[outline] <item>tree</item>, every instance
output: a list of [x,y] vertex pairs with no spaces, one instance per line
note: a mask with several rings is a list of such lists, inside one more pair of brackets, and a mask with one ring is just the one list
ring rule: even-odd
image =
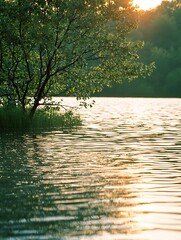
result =
[[146,90],[141,86],[146,84],[148,89],[152,89],[149,94],[149,96],[158,97],[181,97],[180,85],[181,81],[180,75],[181,63],[181,9],[180,0],[171,1],[163,1],[161,5],[156,8],[149,11],[144,11],[140,17],[140,21],[138,29],[132,33],[133,40],[138,39],[145,41],[144,49],[143,47],[139,53],[141,57],[145,63],[151,62],[155,61],[156,68],[152,75],[145,80],[147,81],[142,81],[142,79],[139,79],[131,83],[127,92],[133,91],[133,93],[136,92],[135,84],[139,86],[140,84],[140,89],[144,89],[138,96],[146,96],[145,91]]
[[20,105],[24,111],[30,109],[29,113],[32,118],[40,103],[56,92],[85,99],[90,97],[93,93],[101,91],[104,85],[110,86],[112,81],[120,82],[124,79],[133,79],[141,75],[149,74],[151,70],[151,66],[145,65],[138,61],[137,50],[142,47],[142,42],[134,42],[127,39],[127,34],[136,27],[136,18],[137,13],[129,1],[123,0],[116,0],[112,1],[104,0],[33,0],[0,0],[0,32],[1,36],[0,45],[0,91],[2,103]]

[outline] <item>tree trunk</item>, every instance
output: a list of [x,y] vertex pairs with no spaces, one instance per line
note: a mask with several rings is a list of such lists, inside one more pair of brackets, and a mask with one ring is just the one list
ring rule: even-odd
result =
[[32,107],[29,114],[30,119],[32,120],[35,113],[39,104],[39,99],[35,99],[34,105]]
[[42,98],[43,93],[46,85],[47,84],[49,79],[50,79],[50,71],[51,61],[50,59],[47,66],[47,70],[46,73],[47,71],[46,77],[38,91],[37,95],[36,95],[34,103],[32,108],[31,108],[29,116],[30,116],[30,119],[32,119],[36,111],[38,106],[39,106],[39,103]]

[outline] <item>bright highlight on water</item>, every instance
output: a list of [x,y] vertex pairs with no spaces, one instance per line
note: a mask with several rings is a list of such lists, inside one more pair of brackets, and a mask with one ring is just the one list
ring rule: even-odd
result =
[[[40,133],[27,132],[20,134],[5,133],[0,135],[0,216],[0,239],[50,239],[73,240],[141,240],[181,240],[181,197],[180,193],[181,185],[181,99],[97,98],[95,106],[91,109],[82,109],[80,113],[85,124],[79,129],[71,132],[63,131],[44,131]],[[65,102],[72,105],[77,104],[70,98],[66,98]]]

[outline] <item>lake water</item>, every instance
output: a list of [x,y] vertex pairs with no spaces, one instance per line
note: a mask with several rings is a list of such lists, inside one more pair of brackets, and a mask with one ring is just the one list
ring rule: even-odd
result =
[[[92,109],[81,109],[80,113],[83,120],[83,126],[70,132],[66,131],[43,131],[39,133],[30,133],[14,134],[1,133],[0,138],[0,239],[49,239],[72,240],[181,240],[181,99],[155,99],[133,98],[96,98],[96,103]],[[66,97],[65,104],[70,105],[76,105],[75,100]]]

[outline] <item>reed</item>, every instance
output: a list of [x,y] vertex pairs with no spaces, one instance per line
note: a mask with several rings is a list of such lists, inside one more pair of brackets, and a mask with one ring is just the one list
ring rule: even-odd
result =
[[75,114],[71,111],[66,111],[68,112],[61,113],[56,109],[41,109],[37,110],[32,120],[30,120],[28,113],[22,110],[21,108],[17,107],[0,107],[0,129],[3,130],[12,130],[33,129],[40,129],[61,128],[73,128],[81,125],[81,121],[80,116]]

